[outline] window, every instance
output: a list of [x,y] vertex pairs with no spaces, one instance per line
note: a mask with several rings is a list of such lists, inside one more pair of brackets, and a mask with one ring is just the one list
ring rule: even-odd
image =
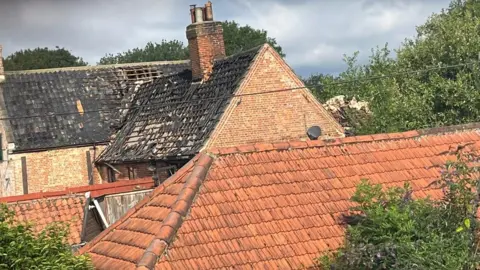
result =
[[107,172],[108,182],[115,182],[116,180],[115,172],[112,168],[108,167],[107,168]]
[[132,167],[129,167],[127,168],[128,172],[128,176],[130,180],[138,178],[137,177],[136,168]]
[[168,167],[168,175],[169,177],[175,174],[177,170],[177,166],[176,165],[172,165],[169,169]]

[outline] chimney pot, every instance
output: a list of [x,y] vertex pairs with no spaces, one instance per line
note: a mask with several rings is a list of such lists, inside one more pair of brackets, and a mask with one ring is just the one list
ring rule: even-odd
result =
[[220,22],[213,21],[212,2],[208,2],[204,7],[195,7],[194,11],[195,15],[195,22],[187,26],[186,33],[188,41],[190,54],[192,77],[195,80],[208,80],[214,64],[214,60],[226,57],[222,23]]
[[206,5],[205,3],[205,13],[206,15],[205,14],[206,21],[213,21],[213,12],[212,5],[211,1],[208,1]]
[[202,22],[204,21],[203,16],[204,18],[204,12],[202,7],[196,7],[195,10],[195,22],[200,23],[198,22]]
[[196,5],[190,5],[190,11],[191,19],[191,23],[195,23],[195,9]]

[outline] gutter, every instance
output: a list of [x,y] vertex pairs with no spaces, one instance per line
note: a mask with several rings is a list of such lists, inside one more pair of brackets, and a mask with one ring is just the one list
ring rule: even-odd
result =
[[187,159],[189,160],[195,157],[198,153],[196,154],[190,155],[170,156],[157,157],[153,159],[146,159],[148,158],[142,159],[100,159],[95,162],[97,164],[101,165],[105,164],[105,165],[109,166],[108,164],[116,164],[137,163],[141,163],[148,162],[153,160],[154,161],[182,161]]
[[39,152],[51,150],[62,149],[70,148],[85,147],[101,145],[106,145],[110,142],[108,141],[103,141],[99,142],[95,142],[86,144],[66,145],[52,147],[48,147],[31,149],[11,150],[11,153],[8,154],[21,154],[26,153]]

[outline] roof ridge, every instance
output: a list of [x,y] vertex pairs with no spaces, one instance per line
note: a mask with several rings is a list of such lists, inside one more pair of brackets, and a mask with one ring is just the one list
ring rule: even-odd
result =
[[[12,196],[4,197],[0,197],[0,202],[7,203],[19,202],[33,200],[45,199],[49,198],[65,196],[74,194],[78,194],[87,192],[91,192],[93,197],[96,197],[125,191],[125,188],[128,188],[132,186],[139,186],[139,188],[149,188],[153,187],[153,179],[138,179],[136,180],[122,181],[111,183],[106,183],[90,185],[75,187],[68,187],[63,190],[58,191],[40,192],[33,193],[21,195]],[[111,188],[112,192],[108,192]]]
[[88,70],[104,69],[111,68],[129,67],[142,66],[177,64],[186,64],[190,62],[190,60],[172,60],[168,61],[155,61],[145,62],[123,63],[116,64],[100,65],[94,65],[66,67],[56,68],[37,69],[29,70],[7,71],[6,70],[5,75],[23,74],[38,73],[44,73],[64,71]]
[[258,143],[229,147],[220,147],[208,149],[205,151],[216,156],[221,156],[233,154],[238,154],[258,152],[275,151],[310,148],[311,147],[323,147],[347,144],[372,142],[408,139],[434,135],[440,135],[448,133],[470,131],[480,129],[480,122],[475,122],[466,124],[448,126],[423,129],[392,133],[385,133],[347,137],[337,138],[329,138],[321,140],[305,140],[287,141],[272,143]]
[[158,232],[150,243],[148,247],[144,252],[141,258],[138,260],[136,269],[146,269],[150,270],[155,268],[155,264],[171,243],[176,233],[181,226],[184,220],[188,214],[201,186],[207,175],[209,169],[214,159],[205,153],[198,154],[199,159],[195,161],[192,173],[187,179],[176,200],[170,209],[170,211],[164,220]]

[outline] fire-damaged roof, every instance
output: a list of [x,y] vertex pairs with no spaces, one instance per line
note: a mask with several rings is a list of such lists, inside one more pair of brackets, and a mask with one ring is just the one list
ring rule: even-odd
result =
[[179,72],[189,67],[189,61],[176,61],[172,62],[156,62],[136,64],[127,64],[104,66],[95,66],[12,72],[7,72],[5,82],[0,85],[3,95],[5,111],[2,116],[10,119],[6,121],[8,141],[15,143],[15,150],[19,151],[106,142],[111,134],[111,127],[119,124],[122,115],[118,112],[122,105],[128,103],[132,93],[139,82]]
[[191,69],[173,75],[155,79],[151,82],[141,85],[133,100],[124,125],[118,132],[114,141],[102,153],[97,161],[114,163],[119,162],[186,156],[193,156],[202,148],[242,80],[256,56],[263,47],[269,45],[262,45],[246,51],[215,61],[209,80],[201,82],[195,82],[192,78]]

